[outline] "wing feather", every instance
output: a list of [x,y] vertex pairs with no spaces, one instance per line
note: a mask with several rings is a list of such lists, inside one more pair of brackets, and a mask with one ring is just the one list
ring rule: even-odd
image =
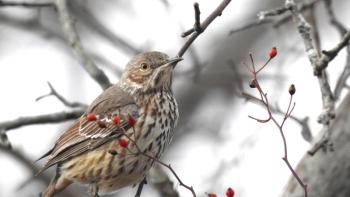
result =
[[39,173],[44,171],[51,166],[60,163],[85,152],[96,148],[113,139],[115,139],[121,136],[123,131],[127,130],[131,127],[125,123],[118,125],[112,124],[108,118],[115,114],[131,115],[136,120],[139,115],[139,109],[130,95],[121,89],[120,89],[118,85],[114,85],[106,90],[99,96],[98,96],[88,108],[87,113],[91,112],[92,113],[99,117],[106,117],[100,121],[105,121],[102,126],[96,121],[90,121],[87,119],[85,114],[71,124],[68,128],[59,138],[56,142],[54,147],[46,154],[40,158],[49,156],[47,163]]

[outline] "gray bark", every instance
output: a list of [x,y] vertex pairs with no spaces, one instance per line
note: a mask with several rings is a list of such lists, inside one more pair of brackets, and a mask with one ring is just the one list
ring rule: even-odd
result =
[[[298,165],[297,168],[297,172],[304,180],[308,187],[308,197],[350,197],[350,112],[350,94],[349,92],[338,108],[335,119],[329,127],[331,135],[330,139],[334,146],[334,151],[323,152],[322,149],[313,156],[306,154]],[[295,179],[291,177],[283,193],[282,197],[303,197],[304,195],[302,188],[298,184]],[[322,135],[322,131],[321,133],[318,135]]]

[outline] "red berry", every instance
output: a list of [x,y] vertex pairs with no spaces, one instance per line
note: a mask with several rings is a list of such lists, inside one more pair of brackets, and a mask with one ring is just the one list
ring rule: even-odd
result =
[[90,114],[89,112],[86,116],[89,121],[95,121],[97,119],[95,115],[96,114],[94,114],[90,112]]
[[274,58],[277,54],[277,49],[278,48],[274,47],[272,48],[271,48],[269,52],[269,56],[270,58]]
[[230,187],[226,190],[226,196],[229,197],[233,197],[235,193],[233,189]]
[[118,140],[119,145],[124,148],[126,148],[128,145],[128,141],[126,141],[126,140],[122,138]]
[[213,193],[208,193],[208,197],[217,197],[217,195]]
[[111,119],[114,124],[118,125],[120,123],[120,119],[119,116],[115,115],[114,117],[113,115]]
[[136,122],[135,119],[131,118],[133,117],[128,117],[127,123],[129,123],[127,124],[133,127],[134,126]]

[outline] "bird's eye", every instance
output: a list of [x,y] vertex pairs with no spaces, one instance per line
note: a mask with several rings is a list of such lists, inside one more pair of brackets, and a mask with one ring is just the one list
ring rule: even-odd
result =
[[141,63],[140,65],[140,69],[143,71],[147,71],[150,67],[149,64],[145,63]]

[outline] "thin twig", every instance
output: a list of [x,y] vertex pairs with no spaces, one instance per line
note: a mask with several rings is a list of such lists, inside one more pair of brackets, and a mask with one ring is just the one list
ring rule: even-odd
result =
[[84,104],[79,102],[73,102],[69,101],[66,99],[56,91],[50,82],[47,82],[50,89],[50,93],[44,95],[37,98],[36,101],[38,101],[49,96],[53,96],[55,97],[66,106],[72,108],[80,107],[81,108],[87,108],[87,105]]
[[219,6],[202,22],[200,26],[202,30],[202,32],[200,32],[194,31],[185,43],[181,48],[177,54],[177,56],[182,57],[187,50],[197,37],[206,30],[207,27],[219,16],[221,16],[222,12],[231,1],[232,0],[223,0]]
[[[289,169],[304,191],[304,197],[308,197],[307,185],[303,182],[299,176],[295,171],[291,165],[288,159],[288,148],[286,139],[283,131],[283,127],[286,120],[290,117],[292,112],[294,109],[295,104],[294,102],[292,106],[293,95],[295,91],[295,89],[293,93],[290,92],[290,97],[288,106],[286,112],[284,113],[284,117],[281,123],[279,123],[276,119],[273,114],[266,94],[261,87],[257,78],[257,73],[252,56],[251,54],[250,56],[252,64],[252,69],[249,69],[253,78],[254,85],[253,87],[257,90],[260,95],[261,99],[254,97],[252,98],[254,98],[264,105],[269,116],[268,119],[264,120],[253,118],[255,120],[261,123],[265,123],[270,120],[278,127],[283,142],[284,152],[283,160],[286,164]],[[267,61],[268,62],[269,62],[271,58]],[[251,118],[253,117],[249,116],[247,116]],[[263,68],[265,67],[264,65]],[[257,70],[260,71],[262,70]]]
[[[310,127],[308,123],[309,118],[307,117],[301,119],[290,114],[289,117],[289,118],[293,120],[300,125],[302,129],[301,132],[302,136],[304,140],[310,143],[311,142],[313,138]],[[241,92],[240,96],[251,102],[255,103],[263,107],[265,107],[264,103],[258,98],[246,92]],[[274,107],[270,105],[270,108],[271,112],[280,114],[281,115],[285,115],[285,111],[284,113],[278,106]]]
[[79,61],[83,67],[96,82],[100,85],[102,89],[104,89],[108,88],[111,84],[108,78],[104,72],[99,68],[95,65],[95,64],[86,54],[81,44],[80,39],[75,28],[73,19],[72,18],[69,13],[67,6],[66,0],[56,0],[55,3],[59,17],[59,20],[61,24],[64,35],[76,57]]

